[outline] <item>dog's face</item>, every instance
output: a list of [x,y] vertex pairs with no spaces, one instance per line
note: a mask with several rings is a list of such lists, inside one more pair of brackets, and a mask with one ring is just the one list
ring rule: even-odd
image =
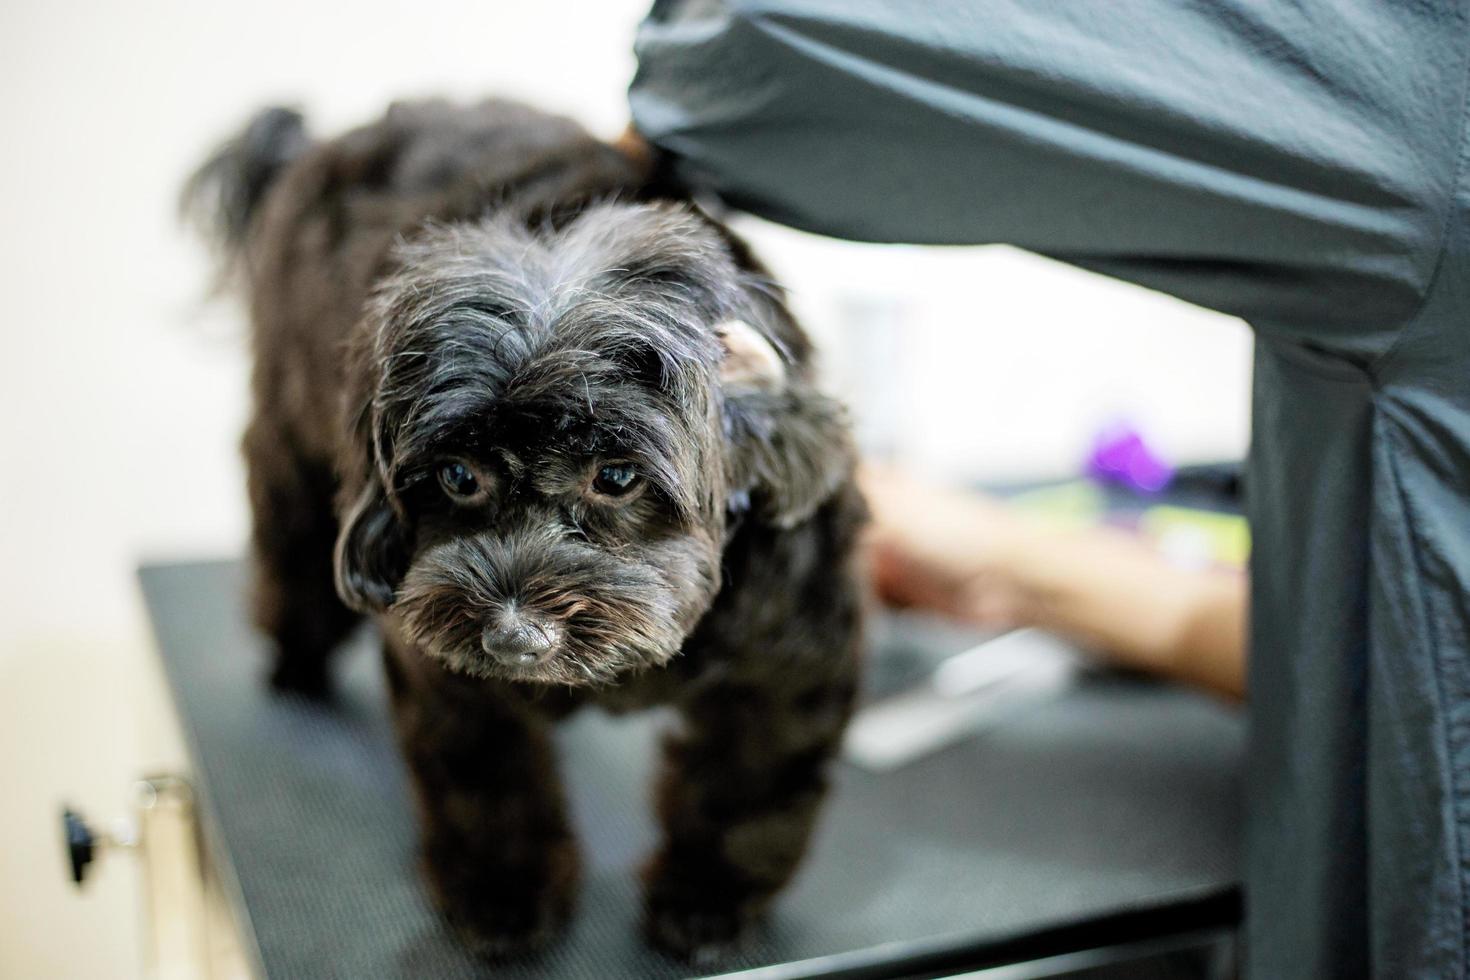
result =
[[802,520],[845,478],[851,459],[840,414],[773,339],[772,318],[785,316],[769,286],[735,265],[728,243],[707,221],[674,206],[609,204],[592,207],[562,227],[532,226],[508,217],[432,230],[396,250],[396,272],[378,289],[348,369],[354,440],[343,463],[347,505],[337,549],[338,592],[355,608],[386,610],[419,648],[455,670],[478,676],[568,685],[599,684],[672,658],[720,588],[720,558],[731,513],[779,525]]

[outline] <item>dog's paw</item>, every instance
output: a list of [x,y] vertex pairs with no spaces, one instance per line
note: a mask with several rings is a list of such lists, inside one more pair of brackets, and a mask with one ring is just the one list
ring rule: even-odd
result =
[[546,843],[536,862],[507,864],[482,854],[476,858],[472,841],[445,835],[423,849],[419,862],[433,902],[445,922],[469,951],[486,960],[500,960],[532,953],[549,945],[559,934],[574,910],[578,890],[579,864],[575,843],[569,838]]
[[517,896],[500,895],[492,899],[482,898],[472,901],[441,902],[440,907],[446,921],[461,943],[471,952],[482,959],[497,961],[528,955],[546,947],[557,937],[570,915],[570,901],[560,897],[529,895]]
[[740,948],[750,931],[753,917],[735,908],[709,902],[678,902],[650,898],[645,914],[645,932],[651,945],[663,951],[697,966],[707,966],[725,958]]
[[333,693],[327,665],[323,659],[283,655],[279,655],[275,661],[269,675],[269,682],[272,689],[281,693],[294,693],[316,701],[330,701]]

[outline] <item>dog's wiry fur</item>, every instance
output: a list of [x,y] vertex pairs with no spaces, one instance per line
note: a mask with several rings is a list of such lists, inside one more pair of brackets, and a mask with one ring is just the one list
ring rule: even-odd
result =
[[[659,200],[633,162],[568,122],[507,102],[466,108],[437,103],[395,105],[381,121],[328,142],[310,142],[297,114],[270,109],[214,157],[190,186],[247,293],[255,327],[254,411],[245,440],[254,523],[257,618],[279,649],[273,677],[278,686],[325,694],[328,655],[363,611],[382,620],[394,715],[421,809],[425,871],[441,909],[476,951],[499,956],[543,944],[572,908],[578,865],[548,735],[549,724],[586,701],[620,709],[671,701],[683,720],[669,740],[656,800],[665,840],[646,868],[646,927],[656,944],[693,956],[732,943],[792,874],[804,850],[854,692],[860,610],[851,560],[862,508],[852,484],[852,455],[840,410],[812,387],[809,345],[762,270],[730,232],[681,201]],[[625,494],[605,490],[628,470],[637,478]]]

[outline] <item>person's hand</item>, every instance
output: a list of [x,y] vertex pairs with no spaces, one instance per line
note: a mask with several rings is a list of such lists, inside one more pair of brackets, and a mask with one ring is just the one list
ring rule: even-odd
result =
[[615,141],[611,145],[646,173],[652,173],[656,164],[656,149],[643,138],[631,121]]
[[1038,520],[989,498],[928,484],[888,468],[866,466],[858,476],[870,506],[869,556],[878,595],[890,604],[923,608],[981,627],[1001,629],[1029,626],[1050,630],[1125,666],[1168,676],[1239,699],[1245,691],[1245,576],[1231,569],[1187,570],[1176,568],[1135,536],[1107,527],[1065,527]]
[[1044,529],[1017,511],[981,495],[958,492],[920,481],[898,469],[870,464],[863,467],[858,477],[872,515],[868,536],[868,553],[876,590],[881,599],[890,605],[928,609],[980,627],[1002,629],[1028,625],[1036,612],[1030,590],[1017,574],[1017,555],[1041,546]]

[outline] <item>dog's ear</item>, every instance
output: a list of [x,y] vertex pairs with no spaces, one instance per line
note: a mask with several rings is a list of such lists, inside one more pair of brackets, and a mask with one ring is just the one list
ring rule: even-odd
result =
[[404,526],[392,507],[378,479],[369,479],[348,510],[341,526],[334,552],[335,579],[337,592],[345,604],[359,612],[383,611],[393,603],[397,587],[407,570],[410,549]]
[[397,588],[408,569],[413,547],[413,537],[400,504],[387,492],[394,475],[385,463],[393,459],[393,448],[375,403],[381,377],[378,348],[383,312],[376,305],[360,325],[347,351],[347,378],[342,404],[344,428],[349,434],[336,465],[343,482],[335,504],[341,519],[333,556],[336,591],[348,608],[365,613],[383,611],[393,603]]
[[724,410],[723,422],[729,446],[727,472],[732,510],[750,509],[761,521],[788,528],[806,519],[835,492],[850,473],[855,459],[842,406],[793,370],[766,335],[744,320],[728,320],[715,327],[723,348],[721,370]]

